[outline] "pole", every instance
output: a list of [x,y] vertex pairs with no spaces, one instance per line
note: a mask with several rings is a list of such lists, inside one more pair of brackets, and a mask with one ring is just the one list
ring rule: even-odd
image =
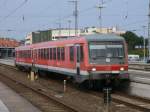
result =
[[61,21],[59,24],[59,37],[61,37]]
[[109,112],[109,111],[111,104],[110,106],[111,102],[111,90],[113,89],[109,88],[105,88],[103,89],[104,95],[104,104],[105,112]]
[[71,26],[71,20],[68,20],[69,26],[69,36],[70,38],[70,34]]
[[149,8],[148,21],[148,48],[149,54],[148,52],[149,58],[150,61],[150,0],[149,1]]
[[55,24],[59,25],[58,26],[58,31],[59,29],[58,34],[59,38],[61,35],[61,21]]
[[68,1],[74,3],[75,7],[74,13],[75,21],[75,36],[78,36],[78,1],[76,0],[72,1]]
[[102,9],[104,8],[103,5],[103,0],[100,0],[100,3],[98,7],[97,7],[99,10],[99,26],[100,30],[99,30],[101,34],[102,32]]
[[145,59],[146,55],[145,44],[145,30],[146,26],[143,26],[143,31],[144,29],[143,33],[144,32],[143,40],[144,52],[144,64],[146,61],[146,57]]
[[78,36],[78,1],[76,0],[75,3],[75,36]]
[[64,85],[63,90],[65,94],[66,90],[66,80],[64,80],[63,84],[64,82]]

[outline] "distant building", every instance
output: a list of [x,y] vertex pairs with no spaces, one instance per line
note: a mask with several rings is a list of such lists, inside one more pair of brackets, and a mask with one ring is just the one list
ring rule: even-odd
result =
[[86,27],[81,31],[81,35],[86,35],[95,34],[97,30],[97,28],[95,27]]
[[37,43],[46,41],[50,41],[51,39],[51,31],[49,30],[45,30],[47,31],[40,31],[32,32],[27,35],[25,39],[25,45],[29,45],[33,43]]
[[[25,40],[25,45],[28,45],[41,42],[50,41],[61,39],[64,39],[70,37],[74,37],[75,35],[75,29],[61,28],[63,29],[51,29],[43,31],[38,31],[29,33],[26,37]],[[88,35],[98,33],[105,33],[103,34],[114,33],[120,35],[120,34],[124,34],[126,32],[124,31],[119,30],[115,27],[109,28],[103,28],[99,29],[101,28],[91,27],[87,27],[81,30],[80,28],[78,31],[78,35]]]
[[[25,45],[28,45],[41,42],[50,41],[55,40],[62,39],[70,37],[74,37],[75,35],[75,30],[73,29],[68,30],[70,29],[60,29],[62,30],[58,29],[48,29],[50,30],[40,31],[32,32],[27,35],[25,39]],[[81,30],[78,30],[78,35],[82,34],[81,33]]]
[[15,47],[19,46],[19,42],[14,39],[6,38],[0,38],[0,47]]
[[14,57],[14,53],[15,51],[14,52],[15,47],[19,46],[21,44],[19,42],[13,39],[7,38],[0,38],[0,58],[3,58]]
[[[64,28],[60,30],[58,29],[53,29],[52,32],[52,40],[65,39],[63,38],[74,37],[75,35],[75,30],[73,29],[69,29],[65,28],[67,29]],[[79,28],[78,33],[79,36],[81,34],[81,30]]]
[[113,33],[119,35],[124,34],[126,31],[119,30],[117,27],[103,28],[90,27],[87,27],[82,31],[82,35],[87,35],[97,33],[101,33],[106,34]]

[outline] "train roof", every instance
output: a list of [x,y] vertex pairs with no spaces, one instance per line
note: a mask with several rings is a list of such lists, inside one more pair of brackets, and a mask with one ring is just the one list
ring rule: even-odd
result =
[[76,42],[77,39],[79,43],[80,40],[80,42],[84,40],[89,42],[96,41],[124,41],[124,38],[120,36],[118,36],[114,34],[93,34],[91,35],[86,35],[78,37],[75,37],[64,39],[53,41],[43,42],[30,45],[24,46],[20,46],[16,48],[16,50],[23,49],[25,50],[26,48],[26,50],[38,45],[41,47],[50,44],[48,43],[55,44],[55,41],[57,43],[58,42],[62,42],[60,43],[64,42],[67,43],[73,41],[71,42]]
[[91,34],[93,35],[82,36],[85,37],[86,40],[89,41],[124,41],[124,38],[120,36],[113,34]]

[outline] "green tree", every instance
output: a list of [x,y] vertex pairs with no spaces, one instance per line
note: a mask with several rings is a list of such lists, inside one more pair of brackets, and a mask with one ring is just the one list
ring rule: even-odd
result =
[[[134,33],[130,31],[128,31],[124,34],[120,36],[123,36],[124,37],[128,45],[128,50],[129,54],[137,54],[141,56],[143,56],[143,49],[135,49],[136,46],[142,46],[143,48],[143,42],[144,38],[141,36],[139,36]],[[147,38],[146,40],[146,47],[147,45]]]
[[124,37],[128,45],[128,50],[134,50],[135,48],[135,46],[142,46],[143,42],[143,37],[139,37],[134,33],[130,31],[128,31],[124,34],[120,36],[123,36]]

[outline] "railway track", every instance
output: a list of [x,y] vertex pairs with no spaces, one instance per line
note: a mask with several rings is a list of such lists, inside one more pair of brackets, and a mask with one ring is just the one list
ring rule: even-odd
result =
[[38,88],[34,88],[23,83],[19,81],[9,77],[5,75],[0,73],[0,81],[1,81],[7,85],[18,93],[22,96],[26,98],[32,103],[35,105],[41,110],[45,112],[57,112],[55,111],[60,112],[83,112],[69,105],[64,104],[64,102],[62,102],[58,99],[53,96],[52,96],[48,94],[43,90],[39,88],[38,90]]
[[150,64],[142,64],[134,63],[130,63],[129,65],[129,69],[142,70],[146,71],[150,71]]
[[115,93],[117,94],[113,94],[112,96],[113,100],[114,101],[118,103],[121,103],[131,107],[132,108],[137,108],[135,109],[139,110],[146,112],[149,112],[150,110],[150,100],[147,100],[142,98],[126,95],[122,95]]
[[[122,105],[122,106],[126,106],[125,105],[132,108],[145,112],[150,112],[150,100],[134,96],[129,95],[119,92],[115,93],[114,92],[111,96],[112,100],[112,102],[115,102]],[[99,96],[101,97],[104,95],[96,92],[91,91],[88,93],[95,95],[95,96]]]
[[[142,111],[147,112],[149,112],[150,110],[150,101],[142,98],[130,96],[128,95],[118,93],[116,94],[112,94],[112,99],[113,103],[117,103],[119,106],[119,104],[122,105],[122,104],[128,107]],[[99,97],[97,98],[102,98],[103,96],[103,94],[99,92],[95,92],[87,90],[85,91],[81,91],[82,93],[85,92],[87,95],[87,93],[94,96]],[[51,82],[50,81],[42,79],[44,81],[40,81],[40,85],[41,84],[46,87],[48,88],[46,89],[51,89],[55,90],[47,85],[51,85],[51,84],[47,82]],[[43,94],[44,92],[44,90],[35,88],[31,88],[31,87],[30,88],[34,90],[32,91],[37,91]],[[16,68],[15,67],[4,65],[0,65],[3,66],[4,66],[14,70],[16,70]],[[16,80],[12,79],[10,80],[14,80],[15,84],[20,85],[21,82],[17,82]],[[80,111],[82,110],[78,110],[74,112]],[[61,84],[63,83],[60,83],[60,86],[62,86]],[[50,95],[46,96],[46,97],[50,97],[48,96]],[[71,110],[71,111],[75,111],[73,110]],[[59,86],[59,81],[58,84]],[[70,85],[69,87],[71,88]],[[56,89],[55,91],[57,91]],[[53,95],[52,97],[54,97]],[[83,110],[81,111],[83,112]],[[3,74],[2,75],[3,77]],[[9,80],[9,77],[8,78]],[[70,112],[70,110],[69,111]]]
[[[128,95],[121,92],[115,92],[117,93],[113,93],[112,96],[112,102],[114,102],[120,104],[125,105],[127,106],[141,111],[148,112],[150,111],[150,99],[146,99],[135,96]],[[103,98],[103,93],[101,92],[95,92],[88,90],[80,90],[80,91],[91,94],[95,96]],[[42,82],[40,83],[44,86],[48,86]],[[75,88],[78,89],[79,91],[79,88]],[[49,89],[51,89],[50,87]]]

